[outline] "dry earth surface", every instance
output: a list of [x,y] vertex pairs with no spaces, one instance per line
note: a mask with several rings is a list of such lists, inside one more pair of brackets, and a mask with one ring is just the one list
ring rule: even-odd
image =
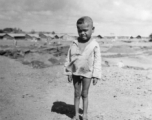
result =
[[[67,77],[63,73],[63,65],[68,48],[69,43],[67,44],[58,44],[52,44],[54,45],[37,47],[38,46],[19,47],[15,48],[12,46],[6,46],[4,45],[0,47],[0,108],[0,120],[70,120],[74,113],[73,98],[73,88],[72,84],[67,82]],[[89,105],[88,114],[89,120],[152,120],[152,49],[152,43],[125,43],[117,42],[119,43],[101,44],[101,49],[103,61],[102,64],[103,67],[102,80],[100,80],[96,86],[91,85],[89,93]],[[80,110],[80,115],[82,115],[82,103],[81,101]]]

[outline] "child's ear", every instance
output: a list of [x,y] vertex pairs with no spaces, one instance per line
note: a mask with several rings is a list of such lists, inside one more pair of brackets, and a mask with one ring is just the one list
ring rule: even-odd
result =
[[93,33],[95,29],[95,28],[94,26],[92,29]]

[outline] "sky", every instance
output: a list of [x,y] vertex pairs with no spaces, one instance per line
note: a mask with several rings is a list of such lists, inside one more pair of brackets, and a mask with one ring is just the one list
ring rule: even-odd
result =
[[90,16],[93,20],[95,29],[94,34],[95,35],[107,36],[112,35],[119,36],[117,35],[135,36],[139,35],[144,36],[149,36],[152,32],[152,0],[0,0],[0,29],[3,29],[7,27],[13,27],[20,28],[24,31],[29,31],[33,30],[38,31],[46,31],[50,32],[54,31],[60,33],[72,33],[77,34],[76,22],[79,17],[86,16]]

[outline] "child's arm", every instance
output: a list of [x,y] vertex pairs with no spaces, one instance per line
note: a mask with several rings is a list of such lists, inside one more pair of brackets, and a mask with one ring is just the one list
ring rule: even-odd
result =
[[71,72],[67,71],[67,67],[69,64],[71,60],[70,57],[70,47],[67,54],[67,56],[66,61],[64,65],[64,74],[68,76],[68,82],[72,82],[72,76]]
[[65,65],[64,63],[64,74],[67,75],[71,75],[71,72],[67,70],[68,64],[69,66],[71,59],[70,58],[71,54],[70,56],[70,50],[71,52],[70,47],[67,54]]
[[93,85],[96,85],[99,79],[97,78],[92,78],[93,82]]
[[68,82],[71,83],[72,81],[72,75],[68,75]]
[[93,82],[101,79],[101,55],[99,43],[94,50],[94,58],[93,71]]

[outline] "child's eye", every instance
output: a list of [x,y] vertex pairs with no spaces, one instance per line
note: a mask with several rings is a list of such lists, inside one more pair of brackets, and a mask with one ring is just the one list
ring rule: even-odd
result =
[[88,30],[82,30],[79,32],[86,32]]
[[79,33],[83,32],[87,32],[89,30],[78,30]]

